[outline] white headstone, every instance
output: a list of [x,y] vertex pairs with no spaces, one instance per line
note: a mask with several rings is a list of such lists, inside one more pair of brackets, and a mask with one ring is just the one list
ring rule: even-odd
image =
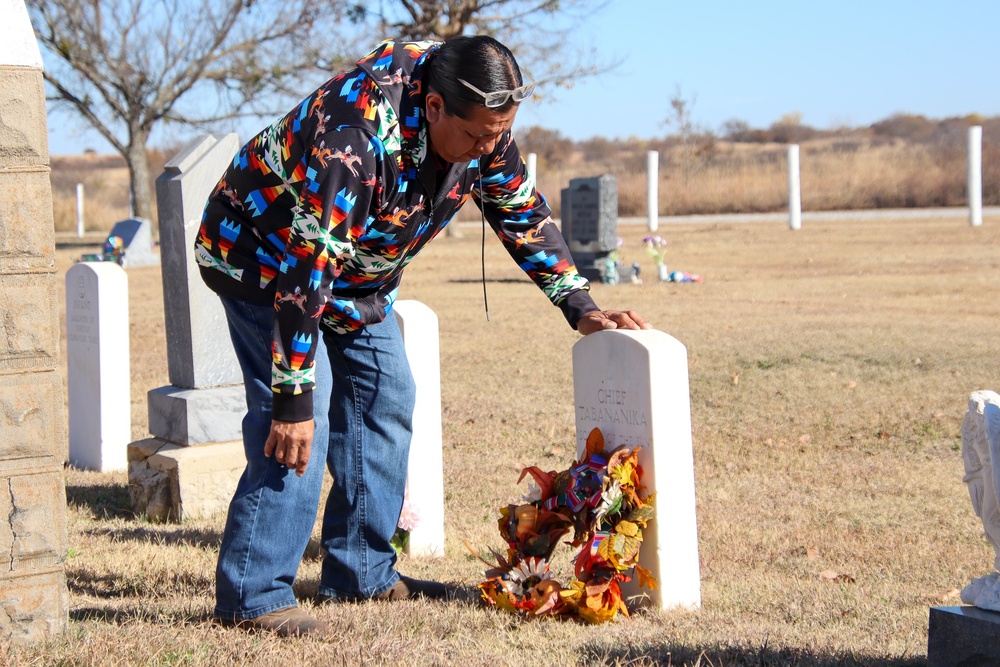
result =
[[578,457],[585,454],[587,437],[596,426],[602,431],[608,453],[620,447],[641,447],[639,462],[643,469],[642,483],[648,493],[655,493],[654,518],[645,531],[639,563],[655,577],[659,586],[656,590],[639,589],[634,581],[621,587],[625,596],[648,595],[647,601],[651,606],[663,609],[678,607],[697,608],[701,603],[687,354],[684,345],[666,333],[654,330],[633,331],[614,330],[597,332],[583,337],[572,347]]
[[127,447],[131,439],[130,366],[128,287],[126,272],[114,262],[87,262],[74,265],[66,273],[68,394],[69,422],[69,462],[79,468],[102,471],[127,469]]
[[116,222],[109,234],[109,238],[118,237],[124,245],[124,260],[122,265],[129,268],[134,267],[156,265],[160,263],[159,255],[154,252],[151,231],[151,224],[148,220],[137,218],[131,218]]
[[439,332],[437,315],[427,306],[415,300],[399,300],[392,306],[402,333],[410,367],[416,384],[416,401],[413,419],[413,432],[408,462],[407,489],[409,502],[419,515],[420,521],[410,533],[405,552],[412,556],[444,556],[444,503],[440,373]]

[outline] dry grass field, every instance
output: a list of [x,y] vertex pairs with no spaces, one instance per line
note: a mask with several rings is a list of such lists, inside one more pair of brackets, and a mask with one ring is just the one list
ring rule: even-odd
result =
[[[441,237],[410,267],[401,296],[427,303],[440,317],[445,464],[447,556],[439,560],[401,559],[401,572],[455,582],[461,590],[453,601],[351,604],[315,609],[337,629],[337,641],[287,640],[217,628],[210,623],[215,555],[223,518],[160,526],[132,516],[125,473],[104,475],[68,469],[70,628],[65,636],[35,647],[0,646],[0,665],[337,665],[341,664],[570,665],[892,665],[925,665],[929,606],[958,604],[958,588],[990,569],[993,558],[962,482],[960,424],[971,390],[1000,387],[1000,301],[993,290],[1000,281],[1000,220],[993,216],[977,229],[958,218],[808,223],[797,233],[778,223],[681,224],[661,226],[671,268],[700,273],[704,284],[660,284],[640,244],[645,228],[621,225],[625,262],[641,261],[645,285],[593,286],[594,296],[603,307],[631,307],[688,346],[703,603],[700,611],[647,612],[598,627],[556,621],[521,622],[478,604],[475,588],[482,569],[461,544],[500,546],[495,526],[498,507],[521,496],[515,483],[521,466],[564,469],[574,453],[571,348],[577,336],[491,239],[486,239],[490,321],[483,314],[478,228],[467,227],[460,238]],[[129,269],[133,436],[146,435],[145,392],[167,382],[161,282],[158,268]],[[318,580],[319,556],[310,548],[300,570],[299,585],[304,601]],[[60,275],[85,248],[64,246],[58,253]]]

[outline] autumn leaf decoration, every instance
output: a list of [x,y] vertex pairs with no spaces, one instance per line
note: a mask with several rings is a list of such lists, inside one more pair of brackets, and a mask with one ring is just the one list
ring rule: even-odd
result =
[[[536,489],[523,505],[511,504],[500,509],[498,529],[507,546],[505,554],[489,549],[496,563],[492,563],[470,550],[489,566],[485,580],[478,586],[485,602],[504,611],[528,617],[577,617],[590,623],[602,623],[628,613],[619,584],[633,579],[628,572],[633,572],[639,585],[651,590],[657,588],[657,581],[638,562],[644,531],[653,515],[652,496],[645,496],[640,483],[639,448],[630,450],[622,448],[606,455],[603,433],[595,428],[588,436],[584,458],[563,472],[545,471],[533,466],[523,469],[519,481],[530,475]],[[556,579],[549,566],[551,555],[561,539],[572,531],[573,537],[567,544],[578,549],[574,562],[574,575],[565,586]]]

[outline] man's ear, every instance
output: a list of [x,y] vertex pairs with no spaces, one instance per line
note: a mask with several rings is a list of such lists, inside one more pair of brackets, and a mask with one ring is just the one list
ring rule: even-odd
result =
[[445,113],[445,106],[443,98],[439,93],[431,91],[426,94],[425,101],[425,114],[426,118],[429,123],[437,123]]

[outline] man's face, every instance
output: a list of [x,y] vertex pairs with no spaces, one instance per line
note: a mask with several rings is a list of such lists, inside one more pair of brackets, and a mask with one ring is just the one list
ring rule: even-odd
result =
[[518,107],[514,106],[506,112],[498,112],[482,106],[476,106],[469,120],[446,113],[443,98],[437,92],[429,92],[426,99],[425,112],[429,127],[430,149],[444,161],[454,163],[469,162],[493,151],[498,140],[513,124]]

